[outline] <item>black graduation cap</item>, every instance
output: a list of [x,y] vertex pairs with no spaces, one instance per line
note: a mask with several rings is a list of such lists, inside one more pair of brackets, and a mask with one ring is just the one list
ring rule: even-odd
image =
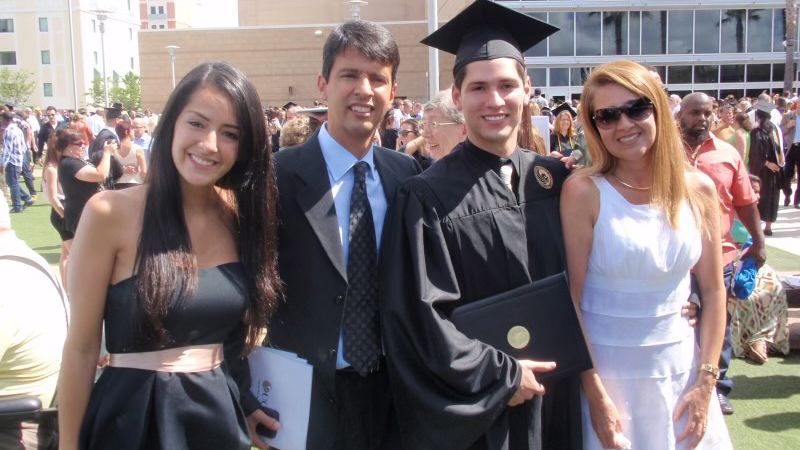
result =
[[297,104],[291,101],[290,101],[281,107],[285,110],[287,110],[292,107],[297,106],[298,106]]
[[421,43],[455,55],[454,74],[470,62],[508,57],[514,59],[524,65],[523,52],[560,29],[529,16],[488,0],[477,0],[433,33],[423,39]]
[[118,118],[122,116],[123,105],[119,102],[115,102],[110,106],[105,108],[106,114],[106,118],[109,119]]
[[551,111],[554,116],[558,116],[562,111],[568,111],[574,120],[577,116],[577,111],[568,103],[570,102],[565,101]]

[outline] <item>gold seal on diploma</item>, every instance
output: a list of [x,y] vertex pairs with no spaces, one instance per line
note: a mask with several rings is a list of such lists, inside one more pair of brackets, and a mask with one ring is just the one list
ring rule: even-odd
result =
[[530,342],[530,333],[525,327],[521,326],[515,326],[510,328],[507,334],[507,340],[510,346],[516,349],[522,349],[526,347]]

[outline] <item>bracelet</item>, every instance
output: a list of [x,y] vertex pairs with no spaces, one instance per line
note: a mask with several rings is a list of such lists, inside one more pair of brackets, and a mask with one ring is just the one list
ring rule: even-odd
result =
[[714,378],[714,379],[718,379],[719,378],[720,370],[718,366],[713,365],[709,363],[703,363],[699,366],[698,371],[703,372],[707,372],[711,374]]

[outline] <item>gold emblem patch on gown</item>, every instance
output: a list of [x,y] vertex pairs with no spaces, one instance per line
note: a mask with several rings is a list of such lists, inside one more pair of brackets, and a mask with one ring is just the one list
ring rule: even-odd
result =
[[534,166],[534,175],[538,184],[542,187],[546,189],[551,189],[553,186],[553,179],[552,175],[549,170],[541,166]]

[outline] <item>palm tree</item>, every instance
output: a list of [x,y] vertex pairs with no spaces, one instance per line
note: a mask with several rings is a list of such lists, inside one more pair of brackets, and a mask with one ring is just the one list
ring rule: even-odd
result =
[[792,86],[794,79],[794,57],[796,37],[797,16],[798,14],[796,0],[786,0],[786,7],[783,13],[785,20],[785,30],[786,54],[784,80],[784,93],[790,93],[792,90]]
[[[737,53],[743,53],[745,48],[744,25],[746,19],[747,21],[747,11],[742,9],[743,10],[725,10],[725,18],[722,19],[722,23],[727,23],[735,20],[735,32]],[[751,10],[750,17],[751,20],[756,21],[761,20],[763,10],[757,9],[759,10]]]
[[[627,35],[626,30],[623,30],[623,24],[627,16],[627,12],[621,11],[607,11],[605,12],[589,12],[587,16],[594,16],[602,14],[602,20],[604,28],[608,25],[613,24],[614,26],[614,31],[615,55],[626,55],[628,50],[623,48],[623,36]],[[603,49],[603,53],[606,54],[605,49]]]

